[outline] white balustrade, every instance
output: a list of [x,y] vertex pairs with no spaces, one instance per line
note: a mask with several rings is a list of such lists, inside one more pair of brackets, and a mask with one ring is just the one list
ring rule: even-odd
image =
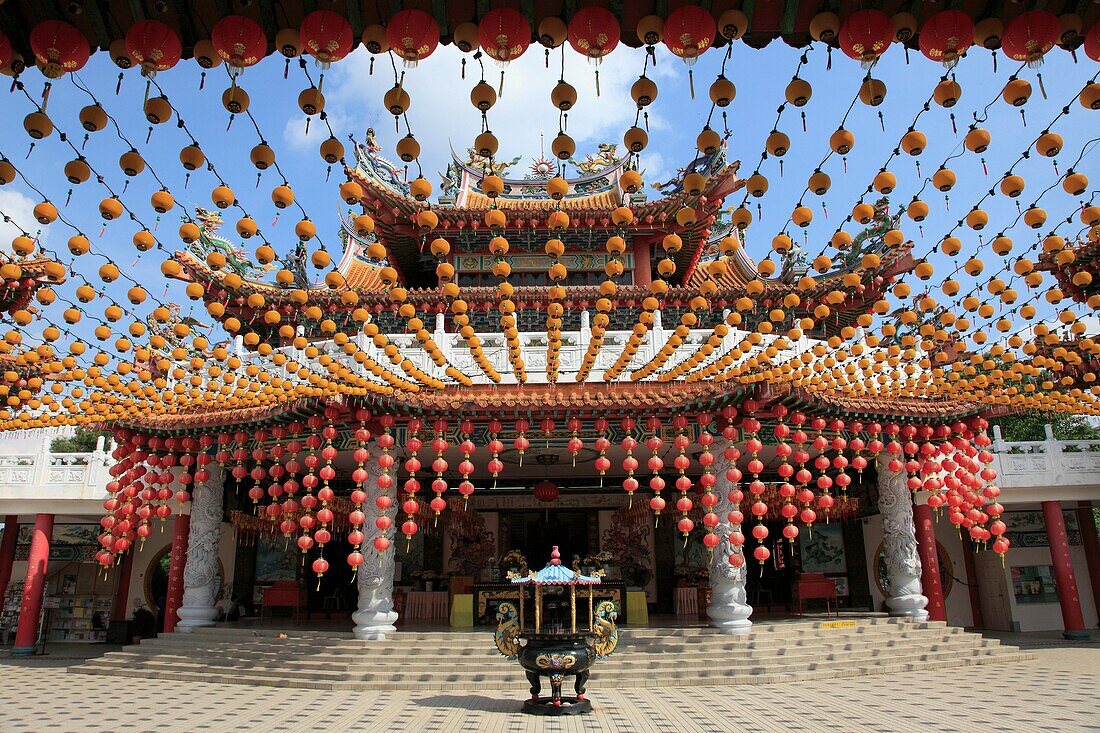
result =
[[1001,503],[1008,504],[1053,500],[1066,501],[1100,499],[1100,440],[1059,440],[1054,437],[1051,427],[1047,424],[1045,441],[1004,441],[999,427],[993,427],[994,468],[998,473],[998,481],[1002,490]]

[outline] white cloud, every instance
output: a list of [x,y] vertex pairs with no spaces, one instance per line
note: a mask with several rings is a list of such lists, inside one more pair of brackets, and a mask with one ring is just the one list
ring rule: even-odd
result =
[[6,221],[0,218],[0,244],[6,252],[10,252],[10,243],[15,237],[27,232],[32,236],[41,230],[39,237],[41,242],[47,241],[49,229],[41,226],[34,218],[33,211],[37,201],[16,190],[5,189],[0,191],[0,212],[9,217],[11,221]]
[[[425,175],[433,178],[431,170],[444,168],[450,158],[449,144],[463,151],[481,131],[481,117],[468,98],[481,73],[478,63],[452,46],[444,46],[415,68],[398,67],[398,73],[405,72],[403,86],[410,96],[409,123],[421,146]],[[507,160],[519,155],[526,161],[538,156],[544,144],[549,158],[549,144],[558,131],[559,113],[550,103],[551,91],[561,76],[561,50],[550,52],[550,68],[546,68],[544,49],[536,44],[517,60],[504,67],[484,57],[485,79],[497,89],[504,71],[503,95],[488,113],[489,126],[500,141],[499,157]],[[581,158],[602,142],[615,142],[621,147],[622,134],[634,121],[636,110],[629,96],[629,88],[640,73],[643,60],[640,54],[613,53],[596,66],[567,49],[564,78],[577,89],[578,101],[569,114],[567,133],[577,142],[577,158]],[[373,76],[369,72],[371,55],[361,48],[335,68],[326,86],[329,113],[344,122],[359,121],[358,137],[368,125],[373,125],[388,157],[394,158],[393,147],[400,134],[394,132],[393,119],[382,106],[382,97],[393,84],[393,70],[388,57],[375,57]],[[664,59],[655,67],[651,65],[648,75],[659,83],[674,77],[673,63]],[[672,125],[651,109],[648,123],[651,131],[669,129]],[[596,96],[595,71],[599,70],[600,96]],[[466,79],[461,77],[462,57],[466,58]]]

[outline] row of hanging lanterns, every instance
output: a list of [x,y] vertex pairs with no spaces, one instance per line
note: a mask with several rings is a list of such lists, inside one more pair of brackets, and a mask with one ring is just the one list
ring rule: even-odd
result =
[[[1057,16],[1043,9],[1022,12],[1005,24],[993,17],[975,24],[969,15],[959,10],[941,10],[919,25],[919,50],[928,58],[951,66],[975,43],[991,49],[999,48],[1008,59],[1033,65],[1064,39],[1082,39],[1087,57],[1100,62],[1100,26],[1096,25],[1083,34],[1077,16]],[[567,24],[553,15],[542,21],[535,35],[524,14],[506,7],[489,10],[477,24],[468,22],[457,25],[452,36],[462,52],[479,49],[494,60],[505,64],[522,56],[535,38],[549,50],[566,42],[578,53],[596,62],[612,52],[619,43],[622,28],[614,14],[600,5],[579,8]],[[842,19],[833,12],[822,12],[811,20],[810,31],[815,40],[838,45],[846,55],[867,64],[874,63],[895,40],[905,42],[918,32],[916,17],[905,11],[892,16],[875,9],[861,9]],[[718,20],[701,6],[683,5],[663,19],[652,14],[639,20],[637,36],[650,47],[662,41],[670,52],[690,64],[713,45],[720,32],[728,38],[741,37],[749,27],[747,17],[739,10],[727,10]],[[245,15],[223,16],[212,28],[210,38],[198,41],[193,54],[205,68],[225,62],[235,74],[266,57],[270,41],[259,24]],[[274,40],[280,53],[290,58],[308,52],[324,67],[345,57],[355,46],[351,26],[343,15],[331,10],[316,10],[308,14],[297,29],[282,29]],[[431,13],[412,7],[395,13],[385,25],[365,28],[362,41],[373,55],[391,50],[411,66],[431,56],[440,42],[440,28]],[[151,75],[171,69],[181,59],[182,43],[176,31],[162,21],[148,19],[135,22],[110,49],[113,60],[124,69],[134,65]],[[36,24],[29,39],[38,66],[49,79],[80,70],[88,61],[91,49],[81,31],[65,21],[49,20]],[[0,41],[0,67],[8,68],[15,55],[7,38]]]
[[[659,416],[620,419],[623,487],[632,498],[644,469],[633,454],[642,447],[635,435],[646,438],[649,506],[658,522],[664,510],[675,511],[677,530],[687,539],[701,517],[706,547],[713,549],[721,542],[718,529],[723,520],[733,526],[729,538],[736,551],[728,558],[736,567],[744,564],[742,525],[753,520],[754,558],[761,564],[769,558],[767,519],[783,521],[782,537],[793,542],[799,535],[798,523],[810,529],[821,517],[828,520],[840,500],[846,516],[854,509],[845,493],[853,479],[848,470],[861,474],[881,454],[887,457],[886,470],[905,475],[908,489],[926,493],[930,507],[947,510],[950,520],[981,546],[988,542],[1001,555],[1008,549],[988,434],[984,419],[936,425],[889,424],[808,416],[779,405],[761,415],[776,423],[771,430],[780,481],[765,482],[763,427],[753,399],[742,405],[749,417],[728,406],[717,414],[675,415],[667,425]],[[189,503],[192,487],[209,482],[214,462],[237,484],[250,477],[249,495],[259,516],[305,553],[317,546],[321,551],[311,567],[320,578],[330,567],[322,552],[338,527],[354,547],[346,562],[355,569],[362,565],[367,505],[375,504],[373,551],[384,552],[392,546],[391,529],[410,542],[423,522],[459,505],[448,503],[450,465],[445,458],[453,425],[443,418],[404,420],[404,462],[394,456],[396,417],[386,414],[377,419],[362,407],[347,417],[331,406],[307,419],[260,428],[164,437],[119,429],[105,508],[97,560],[107,568],[135,543],[149,537],[152,520],[171,517],[170,499]],[[467,419],[458,422],[462,509],[475,490],[473,483],[476,423]],[[353,489],[342,499],[334,491],[336,440],[345,424],[353,428]],[[602,476],[612,468],[606,456],[613,423],[603,416],[590,421],[596,433],[594,469]],[[505,447],[498,437],[505,425],[495,418],[484,425],[490,436],[486,469],[495,478],[505,469],[498,457]],[[531,446],[531,422],[517,418],[513,445],[520,458]],[[565,426],[572,435],[566,446],[574,456],[584,448],[580,419],[570,417]],[[535,499],[549,504],[558,498],[557,485],[545,480],[534,487]],[[718,478],[724,478],[730,510],[725,518],[718,517]],[[665,429],[674,431],[671,466],[663,460]],[[537,431],[549,439],[557,427],[553,419],[544,418]],[[390,510],[396,507],[405,515],[398,528]],[[661,474],[671,469],[675,476],[671,488]],[[725,441],[720,453],[715,455],[717,432]],[[424,505],[425,479],[433,497]],[[368,425],[381,426],[382,432],[375,436]],[[661,491],[674,489],[667,502]]]

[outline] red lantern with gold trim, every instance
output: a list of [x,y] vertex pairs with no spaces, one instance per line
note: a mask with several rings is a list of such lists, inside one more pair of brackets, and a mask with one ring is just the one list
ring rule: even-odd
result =
[[717,31],[716,23],[712,15],[704,9],[695,5],[686,5],[678,8],[669,14],[664,26],[664,42],[673,54],[680,57],[689,65],[693,65],[697,59],[714,41]]
[[30,34],[30,44],[37,63],[45,76],[53,79],[60,78],[63,74],[79,71],[88,61],[90,54],[90,48],[87,40],[77,28],[62,21],[48,20],[37,24]]
[[314,56],[323,67],[342,59],[353,50],[354,40],[351,26],[345,16],[330,10],[317,10],[305,16],[299,28],[299,37],[305,51]]
[[599,60],[614,50],[620,40],[620,26],[614,15],[607,9],[601,6],[593,5],[578,10],[573,16],[568,26],[568,40],[573,49],[591,59]]
[[267,39],[261,26],[250,18],[242,15],[231,15],[223,18],[216,23],[211,32],[211,41],[219,56],[230,68],[234,76],[244,69],[253,66],[267,55]]
[[949,67],[954,66],[958,59],[974,41],[974,23],[967,14],[957,10],[945,10],[937,13],[929,18],[920,29],[919,40],[919,48],[925,56],[934,61],[938,61]]
[[1060,34],[1060,24],[1058,18],[1050,12],[1041,10],[1023,12],[1009,23],[1002,37],[1002,50],[1009,59],[1018,62],[1024,62],[1033,67],[1041,65],[1043,57],[1056,43]]
[[889,16],[883,11],[870,9],[856,11],[842,24],[838,37],[839,44],[843,52],[849,57],[862,62],[866,69],[877,60],[893,40],[893,25]]
[[530,45],[532,34],[530,24],[522,13],[510,8],[498,8],[486,14],[481,20],[478,26],[478,40],[482,50],[491,58],[504,64],[521,56]]
[[432,15],[423,10],[413,8],[401,11],[393,15],[387,25],[387,39],[393,51],[402,58],[407,65],[414,65],[431,55],[438,45],[440,34],[439,26]]
[[174,30],[165,23],[155,20],[144,20],[136,23],[127,31],[125,39],[127,52],[134,61],[141,66],[143,75],[152,76],[161,71],[169,70],[179,62],[182,52],[181,40]]

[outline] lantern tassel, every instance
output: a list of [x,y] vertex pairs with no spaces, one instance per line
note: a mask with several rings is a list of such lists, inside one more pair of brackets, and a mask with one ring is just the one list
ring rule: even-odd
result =
[[807,120],[805,111],[801,111],[801,118],[803,130],[805,134],[807,131]]
[[466,59],[462,57],[461,64],[461,77],[464,81],[465,78],[466,64]]
[[549,69],[549,60],[550,50],[548,47],[545,51],[545,68]]
[[74,189],[70,188],[67,193],[66,201],[66,205],[67,207],[70,203],[73,190]]
[[153,130],[152,126],[149,126],[145,142],[148,145],[150,141],[152,132]]
[[909,63],[909,50],[907,46],[903,46],[904,49],[905,63],[907,66]]
[[375,57],[372,55],[370,60],[369,67],[369,75],[373,75]]
[[501,74],[498,89],[498,96],[503,98],[504,76],[504,70],[501,70]]
[[988,170],[986,162],[984,158],[984,157],[980,159],[982,164],[984,176],[988,176]]
[[996,74],[997,72],[997,54],[994,50],[991,54],[993,61],[993,73]]
[[46,111],[49,99],[51,87],[52,87],[51,83],[47,81],[44,86],[42,96],[42,101],[41,110],[44,114]]
[[1041,93],[1044,100],[1047,100],[1048,98],[1047,94],[1041,73],[1037,73],[1037,77]]
[[598,98],[600,95],[600,86],[599,73],[599,69],[595,69],[595,80],[596,92]]
[[694,100],[695,96],[693,80],[693,70],[689,68],[689,86],[691,99]]
[[[284,80],[288,79],[289,72],[290,58],[287,58],[285,63],[284,70]],[[373,62],[373,56],[372,58],[372,64]]]
[[779,161],[779,167],[780,177],[783,177],[784,173],[784,166],[782,157]]
[[832,66],[832,47],[828,45],[827,50],[827,62],[826,69],[827,71],[831,70]]
[[880,109],[878,112],[878,117],[880,122],[880,126],[883,132],[885,132],[885,125],[883,112]]
[[147,81],[144,94],[143,105],[148,102],[152,79],[147,77]]
[[122,72],[120,72],[117,80],[115,93],[117,97],[120,94],[121,86],[123,80],[123,76]]
[[86,133],[84,136],[81,147],[82,152],[85,148],[90,136]]
[[1027,126],[1025,110],[1021,108],[1020,111],[1021,118],[1023,126],[1026,128]]
[[950,118],[952,126],[953,134],[957,134],[956,119],[954,113],[950,113]]

